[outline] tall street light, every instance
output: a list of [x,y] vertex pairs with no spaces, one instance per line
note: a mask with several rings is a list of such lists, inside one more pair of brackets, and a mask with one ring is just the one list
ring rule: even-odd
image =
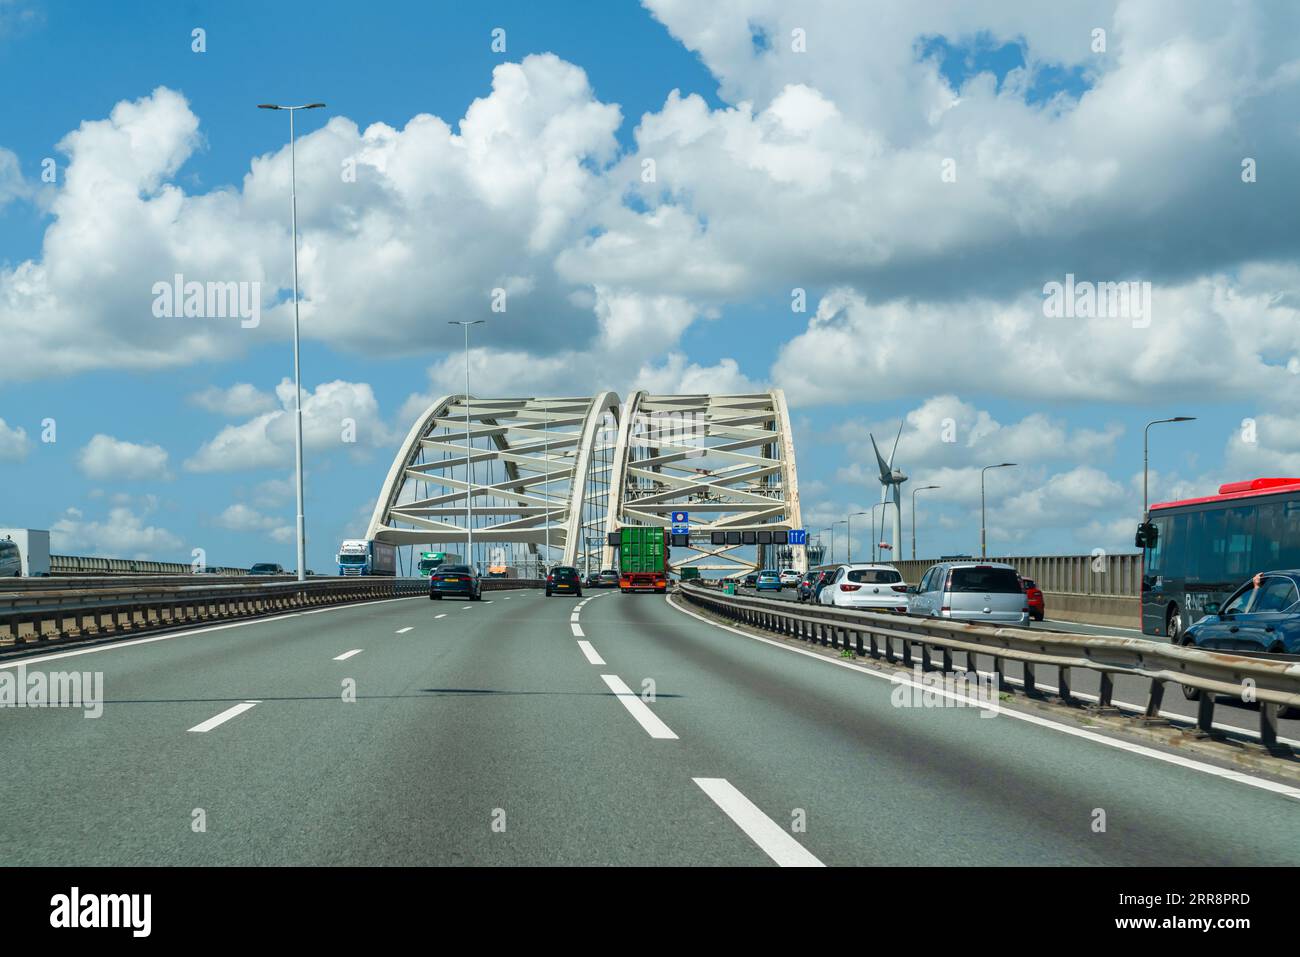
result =
[[466,518],[467,548],[466,561],[471,567],[475,567],[472,552],[472,454],[470,408],[469,359],[469,326],[483,324],[486,320],[448,320],[449,324],[462,326],[464,331],[465,353],[465,378],[466,466],[467,470],[466,479],[467,492],[466,501]]
[[831,529],[832,539],[832,563],[834,563],[834,529],[836,525],[843,524],[847,524],[846,520],[841,520],[832,523]]
[[848,528],[848,563],[852,564],[851,550],[852,544],[852,530],[851,521],[853,517],[859,516],[865,514],[870,514],[869,511],[859,511],[849,515],[847,520]]
[[912,560],[916,560],[916,492],[924,490],[937,489],[941,486],[933,485],[928,485],[917,488],[913,488],[912,494]]
[[988,470],[993,469],[1007,467],[1015,467],[1019,463],[1001,463],[996,465],[986,466],[981,471],[981,558],[987,557],[986,546],[985,490],[985,474]]
[[295,446],[297,514],[296,520],[297,536],[297,580],[305,583],[306,571],[303,463],[302,398],[300,369],[297,241],[296,232],[296,191],[294,114],[297,110],[324,108],[325,103],[312,103],[307,105],[291,106],[268,104],[259,104],[257,108],[290,111],[291,173],[291,223],[293,254],[293,304],[294,308],[293,347],[296,402],[295,417]]
[[1149,446],[1148,439],[1151,426],[1157,424],[1195,421],[1195,417],[1176,416],[1149,422],[1144,429],[1144,458],[1143,481],[1143,522],[1147,522],[1148,508],[1148,479],[1149,457]]
[[886,503],[875,503],[870,510],[872,522],[872,559],[873,563],[878,561],[878,546],[880,537],[883,536],[884,529],[883,518],[883,512],[882,514],[879,535],[876,531],[875,518],[875,509],[884,507]]

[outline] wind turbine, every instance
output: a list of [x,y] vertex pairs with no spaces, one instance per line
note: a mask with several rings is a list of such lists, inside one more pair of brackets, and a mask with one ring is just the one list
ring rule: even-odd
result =
[[888,461],[883,458],[873,436],[869,435],[878,462],[882,487],[881,503],[885,504],[890,497],[891,488],[893,509],[892,520],[892,554],[897,557],[901,535],[901,485],[908,480],[908,476],[898,469],[894,468],[894,460],[904,422],[900,422],[900,427]]

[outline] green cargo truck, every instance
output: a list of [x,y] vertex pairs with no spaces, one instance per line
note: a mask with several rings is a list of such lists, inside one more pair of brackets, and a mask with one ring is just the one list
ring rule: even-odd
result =
[[662,526],[628,526],[621,529],[619,536],[619,555],[620,589],[624,593],[638,591],[663,592],[667,589],[668,539]]

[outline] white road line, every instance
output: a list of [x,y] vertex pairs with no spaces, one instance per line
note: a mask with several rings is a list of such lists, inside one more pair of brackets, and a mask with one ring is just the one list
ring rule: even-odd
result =
[[187,730],[193,733],[205,733],[252,708],[261,702],[258,701],[246,701],[228,709],[213,717]]
[[465,606],[461,606],[462,611],[463,610],[472,608],[472,605],[469,605]]
[[192,629],[136,639],[106,642],[98,645],[32,657],[19,656],[0,662],[0,669],[28,666],[49,661],[127,648],[217,631],[289,619],[305,615],[354,609],[362,605],[370,606],[399,601],[409,601],[411,598],[398,598],[336,606],[301,612],[292,612],[280,615],[211,625]]
[[580,625],[576,622],[571,622],[571,627],[574,637],[581,638],[586,636]]
[[504,599],[502,600],[511,600],[511,596],[506,596],[502,598]]
[[334,661],[344,661],[361,653],[363,649],[354,649],[343,653],[333,658]]
[[403,634],[413,630],[413,626],[409,626],[396,630],[395,634]]
[[652,738],[677,740],[678,736],[616,675],[601,675],[602,679],[632,716],[636,719]]
[[446,613],[442,613],[435,616],[435,620],[438,619],[444,618],[446,617]]
[[606,663],[589,642],[584,640],[579,640],[577,644],[583,652],[590,664],[601,666],[607,665]]
[[694,782],[740,827],[751,840],[778,865],[784,867],[824,867],[823,863],[785,831],[724,778],[692,778]]
[[877,678],[932,692],[943,697],[962,701],[973,707],[995,710],[1002,715],[1138,755],[1183,767],[1300,800],[1300,788],[1250,776],[1234,770],[1219,767],[1060,723],[1013,709],[1004,708],[938,688],[926,688],[901,673],[889,674],[838,659],[829,658],[811,651],[789,645],[712,621],[682,606],[669,596],[668,603],[677,610],[710,625],[766,644]]
[[571,619],[570,617],[571,622],[575,622],[579,620],[579,612],[575,610],[575,611],[571,613]]

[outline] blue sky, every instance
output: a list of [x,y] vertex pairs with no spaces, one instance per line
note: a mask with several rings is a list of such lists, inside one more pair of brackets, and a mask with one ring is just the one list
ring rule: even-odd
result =
[[[122,290],[128,265],[162,278],[211,247],[252,248],[268,278],[287,268],[287,245],[266,233],[288,227],[266,178],[287,143],[285,115],[255,110],[256,102],[325,100],[329,109],[300,117],[299,187],[305,246],[339,244],[348,282],[307,266],[303,286],[321,305],[304,323],[304,386],[340,381],[378,403],[361,447],[308,452],[309,566],[327,569],[340,536],[357,534],[413,407],[459,368],[461,293],[496,274],[440,274],[469,246],[530,277],[523,308],[474,331],[483,361],[540,395],[575,381],[625,393],[635,385],[785,387],[793,405],[806,523],[811,529],[879,500],[865,432],[880,436],[908,417],[899,463],[917,482],[944,480],[923,511],[922,553],[969,551],[978,544],[978,465],[1013,454],[1023,463],[990,517],[994,551],[1071,553],[1126,548],[1140,507],[1141,424],[1168,414],[1197,415],[1198,422],[1153,432],[1154,498],[1208,491],[1219,481],[1300,472],[1293,428],[1297,379],[1295,245],[1280,214],[1297,189],[1275,173],[1300,156],[1295,119],[1280,121],[1296,87],[1272,8],[1226,27],[1208,7],[1146,17],[1124,2],[1054,19],[1030,6],[973,4],[959,14],[923,10],[878,29],[859,5],[728,3],[703,13],[675,1],[565,4],[414,4],[362,10],[346,3],[74,4],[16,0],[0,4],[0,80],[10,92],[0,142],[17,164],[0,183],[0,325],[16,364],[0,383],[0,470],[8,490],[0,524],[61,530],[65,551],[186,561],[197,546],[217,565],[294,560],[282,530],[292,520],[291,449],[280,444],[281,464],[219,469],[187,467],[219,433],[260,414],[194,396],[247,382],[265,411],[292,358],[282,310],[253,337],[221,331],[211,344],[164,341],[176,327],[129,327],[104,301]],[[346,246],[367,205],[343,208],[315,185],[333,140],[383,123],[415,145],[411,118],[430,113],[456,129],[472,103],[508,101],[493,69],[521,64],[538,101],[510,110],[483,149],[518,139],[522,156],[554,156],[565,140],[528,126],[529,110],[569,110],[582,184],[547,183],[528,193],[530,241],[519,236],[518,199],[431,207],[438,236],[410,239],[423,286],[365,290],[368,249]],[[137,100],[162,117],[144,128],[166,137],[186,109],[198,122],[181,164],[138,190],[149,201],[171,186],[192,205],[226,195],[242,205],[237,222],[208,221],[213,235],[176,228],[115,265],[111,252],[76,258],[80,216],[93,225],[96,194],[68,191],[63,138]],[[1163,313],[1151,328],[1051,326],[1038,308],[1043,283],[1072,273],[1094,281],[1151,280]],[[640,303],[674,332],[593,346],[602,307]],[[167,453],[156,468],[87,467],[85,451],[96,434]],[[77,158],[106,177],[126,174],[98,140],[82,137]],[[395,199],[382,213],[401,240],[430,213]],[[635,180],[645,156],[658,159],[663,179],[648,189]],[[938,441],[933,425],[951,414],[960,427],[958,443]],[[1259,160],[1260,181],[1245,187],[1237,166],[1247,154]],[[367,342],[367,326],[403,336],[401,349]],[[1106,53],[1088,48],[1095,23],[1112,30]],[[938,169],[955,156],[958,180],[943,194]],[[50,294],[33,299],[27,268],[38,268]],[[239,530],[221,516],[237,504],[253,513]],[[808,31],[808,54],[789,50],[791,27]],[[160,87],[184,97],[168,113],[153,96]],[[45,157],[58,160],[59,182],[40,182]],[[1227,88],[1221,79],[1248,69],[1256,83]],[[791,312],[792,288],[806,289],[808,312]],[[39,441],[44,418],[57,421],[57,442]],[[191,51],[193,28],[206,30],[206,53]],[[86,271],[75,290],[57,285],[69,272]],[[340,318],[337,303],[376,303]],[[506,52],[490,48],[496,27],[506,30]],[[571,86],[570,65],[585,74],[586,91]],[[140,223],[121,232],[123,248],[139,238]]]

